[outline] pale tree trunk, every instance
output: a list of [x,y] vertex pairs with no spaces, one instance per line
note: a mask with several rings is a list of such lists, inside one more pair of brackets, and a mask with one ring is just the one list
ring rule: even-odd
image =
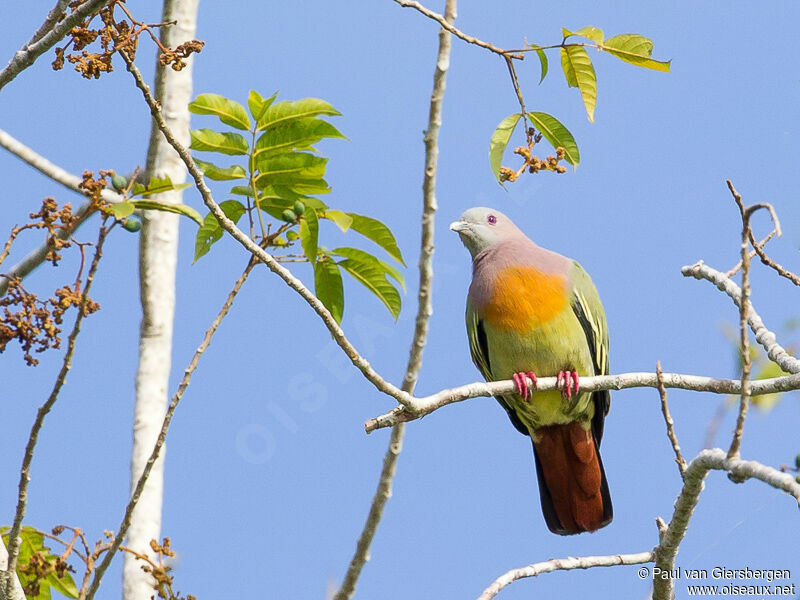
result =
[[[140,334],[131,466],[131,490],[135,487],[158,436],[166,408],[171,359],[179,215],[156,211],[149,211],[144,214],[140,242],[140,280],[143,315]],[[189,146],[189,117],[188,106],[192,92],[192,58],[180,72],[157,65],[155,87],[156,98],[160,100],[165,120],[182,144]],[[154,466],[132,518],[126,545],[140,552],[152,555],[149,545],[151,540],[160,538],[165,447]],[[198,0],[165,0],[162,21],[178,21],[175,25],[163,29],[161,37],[163,45],[174,47],[195,37]],[[168,175],[175,184],[185,181],[186,168],[176,153],[153,123],[146,165],[146,175],[160,177]],[[126,552],[123,573],[123,592],[125,600],[145,600],[153,596],[152,578],[141,570],[141,563]],[[181,202],[182,191],[159,194],[158,199],[163,202]]]

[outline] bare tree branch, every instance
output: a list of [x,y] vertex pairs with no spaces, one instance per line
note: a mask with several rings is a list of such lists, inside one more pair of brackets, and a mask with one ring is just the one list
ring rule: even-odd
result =
[[667,428],[667,434],[676,456],[675,460],[678,466],[681,478],[684,478],[687,464],[682,455],[680,446],[674,430],[674,423],[669,410],[667,398],[667,393],[663,383],[663,374],[659,360],[656,365],[656,373],[659,393],[660,395],[662,412]]
[[[745,207],[740,196],[729,179],[727,184],[740,211],[742,223],[741,246],[741,260],[742,282],[739,306],[739,329],[740,337],[739,342],[742,364],[741,387],[740,401],[735,430],[727,456],[731,459],[739,456],[742,435],[750,399],[749,381],[752,365],[750,351],[747,315],[750,309],[750,293],[749,272],[750,268],[749,239],[752,235],[750,224],[750,217],[754,209]],[[772,215],[775,211],[770,208]],[[773,218],[777,221],[777,215]]]
[[491,600],[504,588],[515,581],[524,578],[537,576],[541,574],[561,570],[587,569],[597,567],[606,567],[647,563],[654,561],[654,551],[631,554],[620,554],[604,556],[589,556],[577,558],[571,557],[560,559],[551,559],[547,561],[536,563],[509,571],[497,579],[479,596],[478,600]]
[[[53,23],[52,15],[53,11],[48,15],[43,26],[39,28],[31,40],[15,53],[5,68],[0,71],[0,90],[21,72],[33,64],[37,58],[57,44],[70,30],[89,16],[96,13],[104,7],[111,0],[87,0],[59,23]],[[48,23],[52,23],[52,28],[46,33],[42,34]],[[58,10],[59,3],[53,10]]]
[[[710,469],[727,471],[737,482],[752,478],[758,479],[777,489],[785,491],[796,499],[800,506],[800,486],[792,475],[777,470],[754,461],[744,461],[737,458],[728,458],[722,449],[708,449],[700,452],[689,464],[685,473],[684,485],[676,501],[673,516],[663,536],[660,544],[656,549],[656,566],[664,572],[673,569],[679,546],[685,535],[692,515],[704,486],[704,480]],[[672,600],[674,591],[673,579],[654,578],[653,600]]]
[[[414,398],[416,413],[404,407],[398,407],[365,423],[366,432],[418,419],[446,405],[478,397],[484,397],[513,393],[517,388],[512,380],[490,382],[478,382],[444,390],[432,395],[420,398]],[[732,379],[718,379],[702,376],[671,373],[664,373],[662,382],[666,388],[676,388],[697,391],[712,392],[718,394],[739,394],[741,389],[741,381]],[[656,373],[633,372],[618,375],[581,377],[581,389],[588,392],[602,390],[618,390],[639,387],[647,387],[658,388],[658,378]],[[759,380],[751,382],[751,396],[800,389],[800,373],[786,376]],[[553,391],[558,390],[556,377],[540,377],[537,381],[537,391]]]
[[[800,360],[793,357],[777,342],[776,334],[767,329],[751,303],[748,313],[748,322],[757,342],[763,347],[772,361],[776,363],[785,371],[791,373],[800,373]],[[704,264],[702,260],[692,266],[685,266],[680,270],[684,276],[699,279],[704,279],[712,283],[719,289],[727,294],[738,307],[741,299],[741,291],[738,285],[722,273]]]
[[[69,337],[61,368],[48,398],[39,408],[27,442],[20,473],[16,511],[14,519],[9,535],[8,558],[8,571],[12,572],[16,570],[18,556],[22,540],[20,534],[27,505],[27,491],[30,480],[30,468],[39,434],[44,423],[45,418],[57,400],[62,387],[66,381],[66,376],[71,368],[77,337],[80,332],[82,322],[86,315],[86,308],[90,290],[102,255],[103,245],[109,230],[103,223],[100,228],[94,254],[83,289],[74,325]],[[7,578],[5,592],[10,596],[13,590],[13,578]]]
[[437,13],[428,9],[418,2],[414,0],[394,0],[403,7],[415,9],[427,17],[439,23],[445,29],[457,37],[471,44],[479,46],[503,57],[508,57],[520,60],[524,59],[524,55],[517,53],[511,53],[492,44],[481,40],[467,34],[454,27],[445,16]]
[[137,504],[152,469],[158,458],[165,441],[173,415],[188,385],[202,355],[208,347],[214,334],[218,328],[222,320],[227,314],[236,296],[257,262],[252,257],[242,274],[235,283],[218,314],[206,332],[202,341],[185,370],[183,377],[176,392],[172,397],[164,418],[160,432],[149,458],[136,484],[119,527],[115,533],[114,539],[102,561],[98,566],[87,593],[79,596],[79,600],[92,600],[98,589],[104,574],[114,557],[126,535],[131,522],[131,516]]
[[[19,158],[42,173],[71,190],[82,195],[87,195],[79,186],[82,179],[62,169],[20,142],[0,128],[0,145]],[[43,244],[33,251],[7,272],[10,277],[22,279],[43,262],[50,248],[47,244]],[[80,219],[74,227],[59,229],[57,234],[61,239],[65,239],[73,234],[76,229],[89,215],[90,201],[86,201],[74,214]],[[111,204],[125,200],[122,196],[111,190],[105,189],[101,193],[101,198]],[[5,278],[0,278],[0,297],[6,293],[9,280]]]
[[[435,213],[437,209],[435,191],[438,156],[438,140],[447,72],[449,68],[451,45],[451,34],[444,26],[439,33],[439,46],[433,80],[433,89],[430,103],[428,125],[424,136],[425,150],[425,167],[423,181],[423,209],[421,221],[421,246],[419,262],[419,274],[418,309],[415,324],[415,328],[402,387],[402,391],[412,394],[417,383],[422,361],[422,355],[427,339],[430,318],[433,312],[432,296]],[[370,546],[389,498],[405,431],[405,423],[399,423],[393,427],[378,484],[364,527],[358,541],[356,551],[351,561],[342,584],[333,600],[347,600],[352,597],[362,569],[368,559]],[[457,0],[446,0],[444,20],[451,25],[456,18]]]

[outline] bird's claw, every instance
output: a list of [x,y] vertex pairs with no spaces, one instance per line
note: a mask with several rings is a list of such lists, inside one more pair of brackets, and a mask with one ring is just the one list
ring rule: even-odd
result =
[[[522,372],[513,374],[512,378],[516,386],[517,391],[522,398],[526,400],[532,395],[532,389],[535,389],[538,384],[538,380],[534,372]],[[532,386],[529,387],[526,378],[529,378],[532,382]]]
[[570,398],[574,395],[578,394],[580,386],[578,372],[566,370],[568,371],[559,371],[557,378],[557,385],[562,391],[562,396],[565,398]]

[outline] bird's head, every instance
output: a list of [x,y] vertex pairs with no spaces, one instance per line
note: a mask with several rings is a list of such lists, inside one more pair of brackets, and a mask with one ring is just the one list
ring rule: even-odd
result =
[[518,235],[524,235],[508,217],[495,209],[483,207],[476,207],[468,210],[462,214],[459,220],[451,223],[450,229],[458,233],[461,239],[473,258],[479,253],[495,244]]

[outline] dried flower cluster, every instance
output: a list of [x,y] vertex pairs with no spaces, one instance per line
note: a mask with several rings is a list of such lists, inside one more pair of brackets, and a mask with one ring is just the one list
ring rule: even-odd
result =
[[[185,66],[185,59],[203,49],[204,41],[190,40],[173,49],[164,46],[154,34],[152,29],[168,26],[175,23],[146,24],[135,19],[125,6],[125,0],[115,0],[103,8],[96,14],[90,16],[70,31],[65,45],[54,50],[56,57],[51,66],[55,70],[63,69],[65,61],[75,65],[74,69],[87,79],[97,79],[104,73],[113,71],[112,57],[115,52],[124,51],[131,60],[135,59],[139,36],[146,32],[159,48],[160,52],[159,59],[162,65],[169,65],[178,72]],[[75,0],[68,5],[73,12],[81,5],[82,0]],[[94,28],[92,24],[98,15],[103,25]],[[96,51],[90,51],[89,47],[99,41],[99,47]],[[117,10],[123,14],[118,18]]]
[[[69,231],[76,225],[78,218],[73,214],[69,203],[60,208],[54,198],[45,198],[40,211],[29,214],[33,222],[13,228],[9,243],[24,229],[45,229],[47,233],[47,244],[49,248],[47,259],[56,265],[61,258],[61,251],[77,243],[81,253],[81,267],[74,283],[58,288],[48,300],[42,300],[35,294],[26,290],[20,280],[4,275],[0,275],[9,279],[8,291],[0,300],[0,352],[4,351],[10,341],[17,340],[21,346],[26,363],[34,367],[39,361],[32,355],[52,348],[59,349],[61,341],[60,334],[65,313],[72,307],[81,307],[83,290],[81,275],[84,259],[84,246],[67,237],[63,239],[59,234],[63,231]],[[85,317],[99,310],[99,304],[87,297],[83,309]]]
[[75,572],[73,568],[69,565],[63,557],[59,556],[47,556],[44,552],[38,551],[32,554],[27,564],[19,565],[19,572],[26,575],[30,578],[23,587],[23,591],[27,597],[38,597],[41,591],[40,581],[46,579],[50,574],[55,573],[58,578],[62,578],[68,572]]

